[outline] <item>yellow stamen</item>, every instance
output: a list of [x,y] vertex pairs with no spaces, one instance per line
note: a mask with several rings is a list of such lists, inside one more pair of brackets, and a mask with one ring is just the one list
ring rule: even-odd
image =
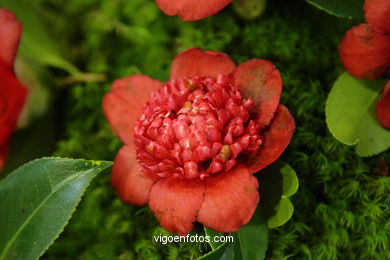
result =
[[188,80],[186,83],[187,88],[191,90],[192,92],[196,87],[193,81],[192,80]]
[[220,152],[219,154],[222,160],[225,161],[229,160],[229,159],[231,155],[231,150],[229,145],[223,145],[221,148]]

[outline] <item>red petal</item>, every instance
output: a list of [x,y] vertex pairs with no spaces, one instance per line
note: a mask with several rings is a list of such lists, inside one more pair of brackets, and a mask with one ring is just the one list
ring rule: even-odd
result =
[[187,179],[173,176],[159,181],[152,188],[150,194],[150,200],[149,205],[154,214],[159,221],[162,227],[172,233],[177,233],[180,235],[185,235],[191,231],[193,227],[193,223],[196,222],[198,212],[200,208],[204,198],[205,189],[204,186],[199,179]]
[[180,18],[186,21],[193,21],[202,19],[217,13],[234,0],[196,0],[198,1],[190,0],[156,0],[157,5],[159,6],[162,11],[168,15],[174,15],[178,14]]
[[367,23],[369,24],[372,29],[373,30],[382,33],[390,33],[390,1],[388,0],[366,0],[364,6],[365,15]]
[[377,103],[376,107],[376,111],[377,117],[382,126],[387,129],[390,130],[390,82],[389,80],[380,99]]
[[103,110],[114,132],[120,137],[122,141],[128,144],[133,144],[134,124],[142,114],[142,106],[149,100],[149,94],[157,90],[162,86],[161,82],[144,75],[134,75],[129,77],[116,80],[113,84],[111,91],[104,96],[103,103]]
[[177,79],[185,77],[200,76],[206,76],[216,78],[220,74],[230,75],[235,69],[235,65],[228,55],[220,52],[212,51],[205,51],[201,49],[197,48],[192,48],[182,52],[176,56],[172,63],[171,74],[170,79]]
[[245,161],[246,166],[249,168],[252,173],[257,172],[269,165],[278,159],[290,142],[290,141],[295,130],[295,124],[294,119],[286,107],[279,105],[276,115],[271,124],[264,134],[263,138],[263,142],[258,152],[255,156],[252,156]]
[[280,96],[282,89],[282,80],[279,72],[271,62],[259,59],[253,59],[240,65],[233,74],[235,84],[241,91],[244,97],[248,98],[250,97],[254,102],[254,106],[252,118],[255,118],[259,123],[261,129],[267,126],[271,121],[275,113],[279,103]]
[[10,67],[13,67],[14,58],[15,58],[19,42],[22,29],[22,25],[16,20],[14,14],[7,10],[0,7],[0,61]]
[[141,171],[136,159],[136,153],[134,147],[130,145],[126,145],[121,148],[116,157],[114,161],[111,178],[111,184],[113,185],[122,201],[136,205],[141,206],[146,205],[148,201],[150,189],[155,181],[148,177]]
[[208,177],[204,180],[206,188],[206,193],[204,201],[199,212],[198,221],[202,223],[206,226],[220,232],[235,232],[243,225],[249,222],[259,202],[258,183],[257,179],[249,172],[247,168],[242,165],[239,165],[232,170],[215,176]]
[[18,120],[19,115],[24,104],[25,98],[27,94],[27,90],[16,78],[13,72],[7,67],[4,64],[0,63],[0,125],[6,125],[13,129],[16,125]]
[[361,24],[350,29],[345,35],[339,46],[339,51],[341,60],[346,70],[352,75],[359,78],[374,79],[382,76],[390,69],[390,35],[381,34],[372,31],[367,24]]

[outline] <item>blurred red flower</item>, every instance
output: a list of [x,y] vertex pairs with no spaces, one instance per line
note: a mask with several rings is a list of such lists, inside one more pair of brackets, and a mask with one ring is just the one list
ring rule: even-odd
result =
[[17,124],[19,114],[23,106],[27,92],[25,88],[17,79],[13,70],[13,64],[16,54],[22,28],[21,24],[15,20],[14,14],[7,10],[0,7],[0,171],[4,165],[7,153],[9,139]]
[[346,33],[339,46],[340,57],[344,67],[350,74],[358,78],[375,79],[383,76],[390,68],[390,0],[366,0],[364,6],[366,20],[369,24],[363,24],[353,27]]
[[193,21],[202,19],[213,15],[217,13],[233,1],[234,0],[156,0],[157,4],[163,12],[170,16],[177,15],[182,19],[186,21]]
[[366,0],[364,5],[365,17],[367,22],[371,28],[373,30],[380,33],[390,33],[390,1],[388,0]]
[[[342,63],[345,69],[352,75],[358,78],[363,78],[373,80],[381,77],[390,71],[390,0],[366,0],[364,6],[365,16],[367,23],[361,24],[352,28],[346,33],[339,46],[339,52]],[[378,120],[385,129],[390,129],[390,84],[388,83],[381,98],[376,105],[376,113]]]
[[287,108],[278,104],[282,88],[282,81],[278,70],[267,60],[253,59],[236,67],[232,60],[226,54],[194,48],[181,53],[173,60],[170,79],[166,84],[143,75],[135,75],[115,81],[110,92],[104,96],[103,107],[106,116],[113,130],[125,144],[115,158],[111,180],[121,199],[125,202],[140,206],[148,204],[162,226],[168,231],[186,234],[192,230],[194,222],[198,221],[211,228],[223,232],[234,232],[250,220],[259,201],[258,183],[253,174],[277,160],[289,143],[295,128],[294,120]]

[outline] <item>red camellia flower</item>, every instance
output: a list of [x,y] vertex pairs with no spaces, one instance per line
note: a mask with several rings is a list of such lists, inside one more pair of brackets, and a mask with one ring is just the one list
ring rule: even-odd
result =
[[371,29],[380,33],[390,33],[390,1],[388,0],[366,0],[364,6],[365,16],[366,20],[371,28],[373,28]]
[[13,64],[19,41],[22,27],[20,23],[15,20],[14,14],[7,10],[0,8],[0,171],[3,166],[5,161],[8,148],[8,143],[11,135],[16,126],[18,118],[26,97],[27,91],[21,83],[17,80],[13,70]]
[[390,130],[390,81],[388,81],[383,93],[380,99],[377,103],[376,107],[376,111],[377,117],[379,121],[383,127]]
[[384,75],[390,68],[390,0],[366,0],[364,6],[366,19],[369,24],[362,24],[354,27],[347,32],[344,37],[339,46],[340,57],[344,67],[350,74],[358,78],[375,79]]
[[125,144],[115,158],[111,180],[121,199],[125,202],[140,206],[148,204],[161,225],[168,231],[186,234],[192,230],[194,222],[198,221],[208,227],[221,232],[234,232],[250,220],[259,201],[258,180],[252,175],[277,160],[289,143],[295,128],[294,120],[287,109],[278,103],[282,89],[282,81],[278,70],[268,60],[254,59],[244,63],[237,67],[226,54],[193,48],[179,54],[173,61],[170,80],[166,84],[143,75],[135,75],[115,81],[110,92],[104,97],[103,109],[112,128]]
[[202,19],[217,13],[234,0],[156,0],[157,4],[163,12],[170,16],[177,15],[182,19],[186,21],[193,21]]
[[[372,79],[376,79],[381,77],[390,71],[390,0],[366,0],[364,6],[365,16],[367,23],[361,24],[350,29],[345,35],[339,46],[340,57],[343,65],[350,74],[358,78]],[[378,120],[383,127],[390,130],[390,84],[388,83],[381,98],[376,105],[376,113]]]
[[378,33],[374,31],[366,24],[361,24],[350,29],[345,35],[339,46],[340,57],[344,67],[350,74],[358,78],[375,79],[384,75],[390,69],[390,35]]

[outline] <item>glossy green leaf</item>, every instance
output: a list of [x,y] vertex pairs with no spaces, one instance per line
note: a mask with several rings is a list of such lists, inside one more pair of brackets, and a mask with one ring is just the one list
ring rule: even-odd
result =
[[328,97],[326,108],[326,120],[329,130],[336,139],[345,144],[350,145],[356,145],[356,152],[362,156],[369,156],[377,154],[390,148],[390,132],[382,127],[376,119],[375,110],[375,105],[386,81],[381,80],[364,80],[355,78],[347,73],[343,73],[336,81]]
[[267,219],[269,228],[275,228],[283,225],[291,218],[294,208],[289,198],[297,192],[299,186],[299,182],[295,170],[289,165],[280,161],[279,161],[265,169],[259,173],[260,197],[263,198],[261,202],[264,209],[264,212]]
[[212,251],[198,258],[198,260],[234,260],[234,244],[222,243],[219,247]]
[[209,243],[213,250],[213,251],[201,257],[202,260],[226,259],[235,260],[260,260],[264,259],[268,245],[268,230],[267,221],[264,215],[261,207],[258,207],[249,223],[239,229],[237,232],[232,234],[234,242],[232,243],[227,242],[223,243],[214,243],[212,237],[216,236],[227,235],[223,233],[217,232],[211,229],[205,228],[205,233],[211,237],[211,239]]
[[224,243],[221,242],[214,242],[213,237],[218,236],[222,236],[227,234],[219,232],[218,232],[212,229],[205,227],[204,226],[205,235],[210,237],[210,239],[211,239],[209,243],[212,249],[213,250],[215,250]]
[[57,45],[47,32],[44,25],[40,20],[40,18],[35,10],[28,1],[20,0],[0,0],[0,6],[8,9],[15,13],[18,20],[22,22],[23,26],[23,32],[18,54],[19,55],[25,58],[34,60],[34,61],[44,65],[47,65],[66,70],[73,75],[81,74],[79,70],[65,59],[63,57]]
[[318,8],[329,13],[329,14],[334,15],[340,17],[354,18],[359,19],[363,19],[364,17],[363,8],[364,0],[308,0],[306,1]]
[[55,158],[43,158],[26,164],[16,170],[0,182],[0,256],[0,260],[36,259],[44,252],[57,237],[69,220],[89,183],[96,174],[111,166],[112,162],[91,161]]
[[250,260],[261,260],[265,258],[266,253],[268,246],[268,228],[267,221],[264,215],[262,208],[259,206],[248,224],[240,228],[234,235],[234,245],[235,259]]

